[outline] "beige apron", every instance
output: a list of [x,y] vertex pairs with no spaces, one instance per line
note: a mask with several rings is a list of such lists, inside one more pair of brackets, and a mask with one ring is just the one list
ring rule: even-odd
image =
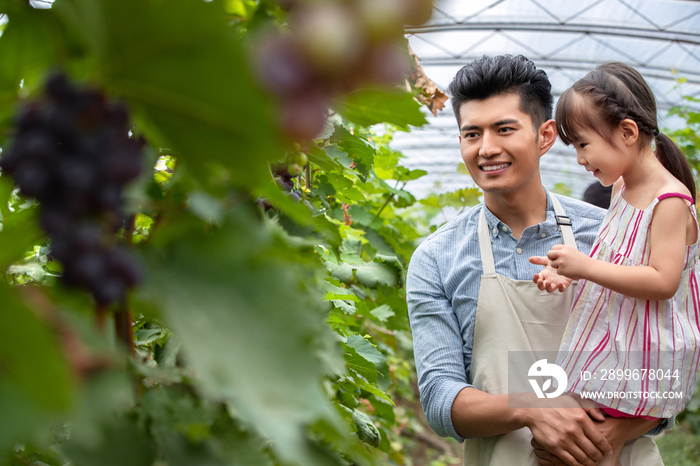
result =
[[[517,351],[518,363],[526,352],[531,352],[530,360],[535,363],[544,351],[550,355],[558,350],[567,321],[577,282],[572,283],[564,293],[540,291],[532,281],[513,280],[496,273],[493,257],[489,228],[482,208],[478,230],[483,271],[477,306],[471,367],[472,383],[478,389],[491,394],[515,393],[508,386],[508,351]],[[464,444],[464,466],[498,466],[537,465],[537,458],[530,443],[532,435],[527,427],[495,437],[467,439]],[[622,466],[664,466],[656,445],[650,438],[639,438],[629,442],[624,448],[620,458]],[[562,207],[554,196],[550,195],[558,221],[560,231],[565,245],[576,247],[570,224]],[[532,388],[523,386],[522,391],[532,392]],[[522,364],[526,373],[530,362]]]

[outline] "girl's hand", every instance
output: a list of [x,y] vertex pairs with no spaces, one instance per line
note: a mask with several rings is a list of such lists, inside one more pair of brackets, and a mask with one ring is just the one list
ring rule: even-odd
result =
[[547,258],[551,261],[550,266],[555,269],[559,275],[563,275],[573,280],[577,280],[585,278],[586,269],[588,261],[593,260],[585,254],[570,246],[560,245],[554,245],[547,255]]
[[551,293],[557,290],[562,292],[570,285],[573,280],[557,273],[557,270],[551,267],[551,262],[547,257],[541,256],[533,256],[528,259],[530,263],[546,266],[543,270],[533,276],[533,282],[537,285],[538,289]]

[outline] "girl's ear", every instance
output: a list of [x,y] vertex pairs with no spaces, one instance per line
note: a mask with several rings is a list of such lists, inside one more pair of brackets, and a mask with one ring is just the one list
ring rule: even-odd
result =
[[636,123],[632,119],[626,118],[620,122],[619,128],[622,139],[623,144],[628,145],[626,146],[634,145],[637,141],[639,137],[639,129]]

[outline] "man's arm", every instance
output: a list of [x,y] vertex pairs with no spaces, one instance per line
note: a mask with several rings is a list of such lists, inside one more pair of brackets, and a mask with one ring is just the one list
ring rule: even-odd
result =
[[471,386],[467,380],[468,365],[470,361],[470,354],[465,357],[463,340],[460,325],[444,290],[441,275],[431,249],[431,244],[428,240],[415,251],[409,265],[406,288],[408,308],[413,337],[415,359],[421,403],[428,422],[437,435],[453,437],[459,441],[465,440],[454,428],[451,416],[451,407],[458,394],[465,388]]

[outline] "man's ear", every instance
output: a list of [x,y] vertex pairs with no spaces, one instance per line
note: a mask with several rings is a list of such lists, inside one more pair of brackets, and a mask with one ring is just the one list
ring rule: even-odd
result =
[[550,119],[541,124],[538,130],[538,148],[540,156],[544,155],[552,146],[556,140],[557,135],[556,124],[554,120]]
[[621,121],[619,127],[620,135],[622,139],[623,144],[628,145],[626,146],[634,145],[637,141],[639,137],[639,129],[636,123],[632,119],[626,118]]

